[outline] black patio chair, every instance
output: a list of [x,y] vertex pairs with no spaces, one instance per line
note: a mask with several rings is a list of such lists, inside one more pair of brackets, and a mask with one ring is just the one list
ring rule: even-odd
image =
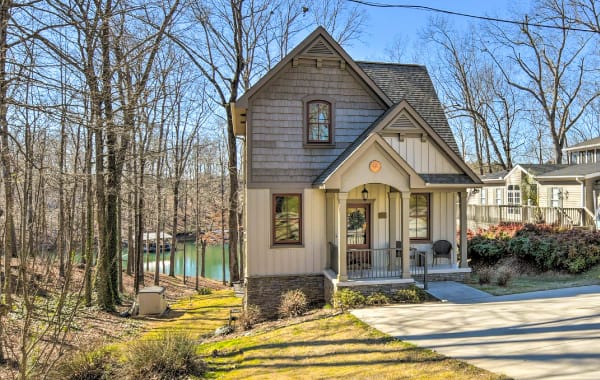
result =
[[449,241],[445,240],[439,240],[434,243],[432,247],[433,255],[433,265],[436,265],[438,258],[447,258],[450,263],[451,257],[452,245]]

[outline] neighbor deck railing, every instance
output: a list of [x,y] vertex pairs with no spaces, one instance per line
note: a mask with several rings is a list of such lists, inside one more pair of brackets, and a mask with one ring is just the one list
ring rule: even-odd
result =
[[492,224],[507,223],[541,223],[558,225],[562,227],[583,226],[590,224],[590,219],[583,208],[570,208],[548,207],[509,205],[467,205],[467,217],[470,227],[485,227]]

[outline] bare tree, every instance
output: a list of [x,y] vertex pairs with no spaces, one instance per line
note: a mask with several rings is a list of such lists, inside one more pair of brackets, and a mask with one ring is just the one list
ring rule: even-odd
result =
[[[562,164],[563,152],[567,139],[567,135],[585,113],[589,106],[600,94],[591,76],[593,72],[588,68],[597,65],[590,54],[592,36],[579,34],[570,30],[572,24],[566,16],[565,3],[556,1],[558,8],[556,12],[543,6],[538,9],[539,13],[530,21],[541,22],[549,22],[558,27],[558,30],[541,29],[529,25],[529,18],[525,19],[516,33],[511,33],[497,27],[494,33],[498,42],[511,53],[504,63],[490,52],[510,85],[528,95],[541,111],[553,144],[555,161]],[[509,72],[508,67],[515,67],[517,72]]]

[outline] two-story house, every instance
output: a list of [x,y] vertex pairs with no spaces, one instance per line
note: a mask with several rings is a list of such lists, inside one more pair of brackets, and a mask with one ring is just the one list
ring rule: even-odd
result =
[[[274,313],[282,293],[291,289],[302,289],[312,302],[321,303],[339,288],[352,287],[361,290],[388,290],[408,286],[427,257],[431,277],[459,279],[469,275],[465,244],[457,244],[466,241],[466,190],[481,183],[462,159],[427,71],[423,66],[354,61],[323,28],[318,28],[243,95],[233,107],[236,135],[246,137],[245,227],[246,231],[245,303],[259,305],[268,316]],[[432,251],[432,245],[439,240],[449,242],[449,255],[437,260],[438,249]]]

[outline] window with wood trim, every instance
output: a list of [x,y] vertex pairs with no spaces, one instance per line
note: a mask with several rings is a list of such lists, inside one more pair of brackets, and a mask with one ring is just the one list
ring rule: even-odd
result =
[[411,194],[410,200],[409,219],[409,235],[411,240],[430,240],[430,193],[419,193],[417,194]]
[[316,144],[331,143],[332,130],[332,106],[330,102],[319,100],[315,100],[307,102],[307,143],[312,144]]
[[302,194],[273,194],[272,221],[272,237],[274,245],[302,245]]

